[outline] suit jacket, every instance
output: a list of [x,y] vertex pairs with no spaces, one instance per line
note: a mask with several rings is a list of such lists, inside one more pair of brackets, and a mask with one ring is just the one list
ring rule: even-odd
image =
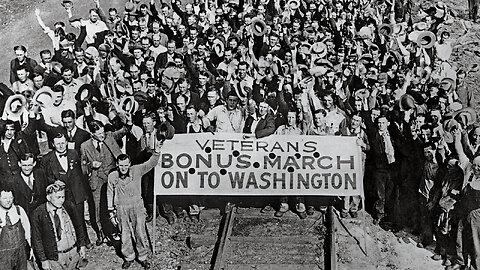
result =
[[[270,135],[274,133],[275,131],[275,119],[273,115],[269,112],[265,117],[260,119],[256,127],[254,132],[256,138],[262,138]],[[251,129],[254,119],[252,116],[248,116],[245,122],[245,124],[243,132],[248,134],[252,133]]]
[[[186,103],[186,107],[193,105],[197,111],[199,110],[200,106],[200,99],[199,94],[194,92],[190,91],[190,95],[187,105]],[[179,93],[176,93],[172,94],[172,103],[176,105],[176,101],[177,99],[180,95]]]
[[[165,69],[167,65],[168,61],[167,52],[163,52],[158,55],[155,64],[154,69],[155,69],[157,73],[159,69]],[[176,54],[175,52],[174,54]]]
[[[43,203],[34,210],[31,217],[31,236],[32,248],[40,261],[51,260],[58,260],[58,249],[53,224],[46,207],[47,203]],[[73,224],[75,231],[77,242],[77,247],[86,246],[87,241],[87,237],[82,229],[82,219],[76,211],[74,206],[66,200],[63,205],[69,216]]]
[[7,176],[18,174],[20,170],[18,163],[22,155],[23,155],[29,151],[28,147],[23,137],[19,135],[14,137],[11,142],[9,147],[8,152],[4,152],[3,145],[0,144],[1,149],[0,150],[0,182],[4,181]]
[[[121,128],[123,129],[113,132],[107,132],[104,141],[102,142],[104,146],[101,153],[99,153],[94,144],[94,139],[92,138],[88,140],[81,145],[81,150],[82,170],[85,175],[89,176],[90,189],[95,190],[108,180],[108,175],[112,169],[116,167],[115,160],[122,152],[116,140],[122,137],[126,132],[126,128]],[[97,170],[92,167],[92,161],[101,161],[102,165]]]
[[53,126],[46,124],[43,117],[38,120],[35,120],[35,124],[37,129],[43,131],[47,133],[48,141],[52,142],[54,137],[59,133],[64,134],[68,142],[74,143],[74,151],[75,149],[79,155],[80,151],[81,144],[91,138],[90,134],[86,131],[82,129],[77,127],[76,131],[73,137],[74,138],[70,138],[68,132],[65,127],[61,126]]
[[[129,133],[125,135],[126,137],[126,152],[130,157],[132,164],[139,164],[138,161],[138,157],[140,153],[140,142],[133,134]],[[117,142],[120,148],[123,148],[123,137],[119,139],[118,138]]]
[[10,177],[9,181],[12,186],[15,204],[20,206],[25,209],[26,212],[29,218],[34,209],[35,209],[42,203],[46,202],[46,188],[49,184],[49,183],[42,169],[38,167],[33,169],[33,177],[34,181],[33,190],[26,184],[21,174],[14,175]]
[[67,149],[67,158],[68,162],[67,171],[65,172],[59,162],[55,151],[50,152],[42,158],[42,166],[49,182],[53,182],[57,180],[63,181],[66,185],[66,199],[76,204],[82,203],[88,198],[89,194],[87,187],[87,183],[85,175],[82,173],[81,162],[79,154],[74,150]]

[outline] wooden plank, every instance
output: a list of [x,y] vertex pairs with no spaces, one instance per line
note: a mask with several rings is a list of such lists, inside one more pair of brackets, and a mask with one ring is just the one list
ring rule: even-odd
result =
[[235,216],[236,207],[227,202],[226,211],[226,216],[224,225],[222,230],[222,234],[220,235],[217,250],[215,254],[214,253],[215,259],[212,269],[215,270],[219,270],[224,269],[224,263],[225,259],[224,254],[228,247],[229,239],[231,234]]
[[191,264],[187,263],[185,264],[180,264],[179,269],[182,270],[210,270],[210,264]]
[[224,269],[229,270],[246,270],[250,269],[261,270],[303,270],[324,269],[321,265],[313,264],[295,265],[273,264],[250,264],[252,265],[244,264],[231,264],[233,265],[229,265]]
[[327,219],[328,245],[328,250],[325,251],[327,252],[326,259],[326,268],[329,269],[333,270],[337,270],[337,260],[336,239],[335,217],[333,206],[329,206],[327,212],[328,217]]
[[[313,237],[302,236],[288,237],[283,236],[275,237],[252,237],[234,236],[230,236],[230,243],[253,243],[260,244],[283,245],[315,245],[323,242]],[[188,243],[190,248],[196,248],[202,246],[210,246],[215,244],[217,240],[217,237],[196,234],[192,234],[189,238]]]
[[265,212],[267,213],[261,213],[259,209],[260,208],[245,208],[247,209],[242,209],[239,214],[237,210],[237,212],[236,216],[239,218],[245,219],[257,217],[266,218],[273,218],[281,220],[292,220],[290,219],[297,220],[303,222],[307,222],[311,221],[313,222],[320,218],[322,214],[320,211],[315,211],[313,215],[311,216],[307,216],[307,219],[301,220],[297,214],[291,211],[286,212],[283,216],[279,218],[274,216],[275,211]]
[[266,244],[299,245],[305,245],[312,244],[314,245],[322,242],[317,239],[312,238],[314,237],[303,236],[287,237],[253,237],[233,236],[229,238],[231,242],[240,243],[255,243]]

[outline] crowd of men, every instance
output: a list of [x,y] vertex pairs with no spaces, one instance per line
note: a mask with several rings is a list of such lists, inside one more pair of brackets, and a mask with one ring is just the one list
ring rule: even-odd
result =
[[[480,126],[476,125],[474,89],[466,85],[465,78],[478,71],[476,66],[460,67],[451,60],[453,52],[466,46],[471,22],[456,20],[444,2],[435,2],[429,7],[415,6],[412,1],[259,0],[197,1],[190,3],[129,0],[121,11],[94,0],[87,18],[80,18],[76,6],[91,4],[65,0],[66,20],[46,26],[40,10],[34,10],[39,24],[53,45],[41,51],[37,61],[27,55],[27,47],[20,45],[13,48],[15,56],[10,65],[10,84],[0,84],[1,135],[0,162],[0,269],[26,269],[26,260],[34,257],[42,269],[74,269],[86,266],[85,247],[92,248],[86,223],[96,232],[96,245],[120,240],[124,269],[129,268],[136,256],[143,267],[148,270],[149,241],[144,224],[153,220],[153,168],[158,162],[162,141],[183,133],[244,133],[258,139],[274,134],[321,136],[355,136],[363,152],[365,204],[361,205],[359,197],[341,197],[340,216],[355,218],[361,206],[372,214],[375,223],[388,230],[410,229],[421,237],[419,248],[436,244],[434,260],[442,260],[447,269],[462,269],[469,265],[480,268]],[[170,224],[185,218],[198,219],[209,198],[180,199],[164,196],[159,198],[161,213]],[[280,217],[291,208],[302,220],[323,207],[301,197],[285,197],[263,207],[262,213],[275,209],[274,216]],[[478,10],[476,1],[470,1],[470,18],[476,22]],[[464,32],[451,35],[446,29],[453,24],[461,25]],[[76,30],[67,33],[67,23]]]

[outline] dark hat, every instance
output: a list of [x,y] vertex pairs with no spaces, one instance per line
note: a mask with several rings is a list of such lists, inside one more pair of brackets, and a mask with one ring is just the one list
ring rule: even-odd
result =
[[305,54],[309,54],[311,53],[311,49],[312,45],[306,42],[303,42],[298,45],[298,52],[301,53]]
[[147,93],[142,91],[137,91],[133,93],[133,96],[135,100],[136,101],[140,104],[142,104],[146,102],[149,97]]
[[386,36],[390,36],[393,32],[393,26],[390,24],[382,24],[378,26],[378,32],[383,35]]
[[408,94],[405,94],[401,96],[399,102],[399,106],[402,111],[407,111],[415,107],[415,100],[412,96]]
[[111,49],[110,45],[103,43],[99,45],[98,50],[99,51],[109,52]]
[[76,95],[75,94],[75,99],[79,102],[89,101],[93,97],[94,87],[92,84],[83,84],[79,89]]
[[157,130],[157,138],[162,139],[162,138],[168,140],[172,139],[173,138],[175,133],[175,129],[169,122],[165,121],[159,125],[159,127]]

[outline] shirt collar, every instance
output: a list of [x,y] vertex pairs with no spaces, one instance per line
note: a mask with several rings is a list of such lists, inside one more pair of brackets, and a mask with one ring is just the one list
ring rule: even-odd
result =
[[34,179],[33,174],[33,170],[29,176],[26,175],[22,172],[21,171],[21,175],[23,179],[27,179],[31,178]]
[[67,152],[67,150],[64,154],[60,154],[57,152],[55,152],[55,153],[58,159],[59,157],[59,159],[65,157],[66,159]]
[[63,205],[61,208],[57,208],[52,205],[51,203],[47,202],[46,207],[47,211],[52,214],[54,214],[56,210],[63,208]]
[[70,131],[72,137],[73,136],[74,136],[77,130],[76,124],[73,129]]

